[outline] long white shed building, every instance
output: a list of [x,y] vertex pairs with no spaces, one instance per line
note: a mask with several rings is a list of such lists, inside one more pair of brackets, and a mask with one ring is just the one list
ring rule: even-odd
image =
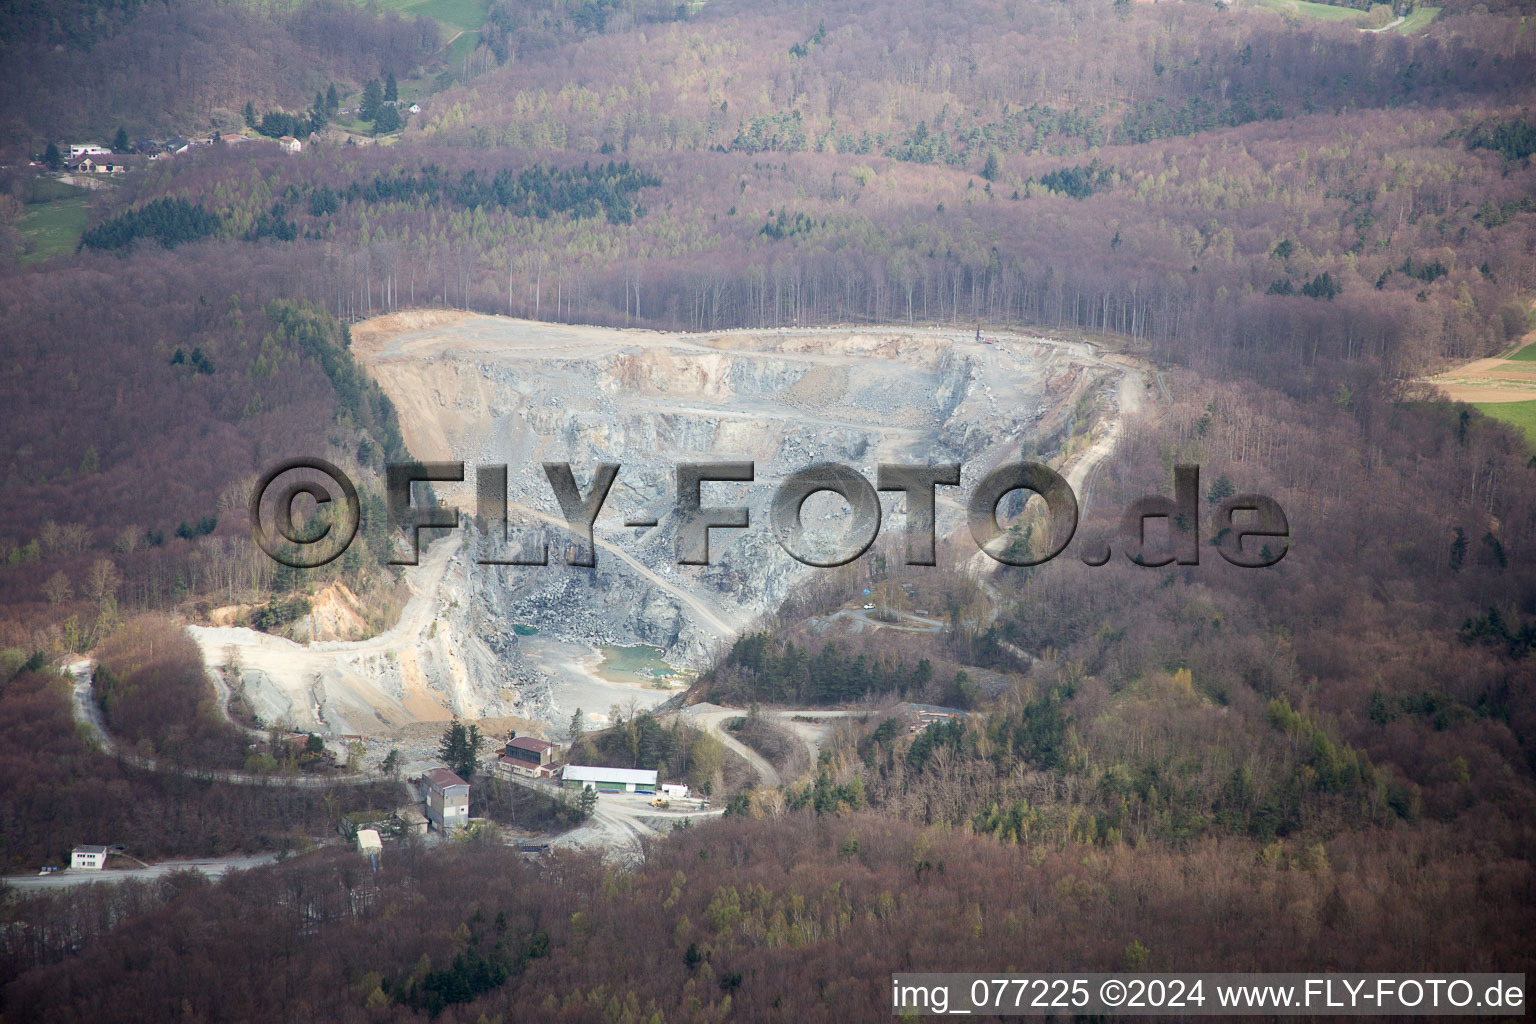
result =
[[568,765],[562,770],[562,782],[568,788],[580,789],[590,786],[599,792],[625,792],[654,793],[657,786],[657,774],[655,770],[612,768],[607,767]]

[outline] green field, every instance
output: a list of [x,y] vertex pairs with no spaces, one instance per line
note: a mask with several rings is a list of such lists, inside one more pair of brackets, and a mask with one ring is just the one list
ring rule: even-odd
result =
[[1532,342],[1519,349],[1506,358],[1516,361],[1527,361],[1536,362],[1536,342]]
[[[452,43],[451,56],[457,58],[473,50],[478,41],[478,33],[488,17],[489,0],[377,0],[378,8],[394,11],[409,17],[424,15],[437,21],[441,28],[441,39],[444,44]],[[264,0],[260,4],[253,0],[246,0],[249,6],[264,8],[278,7],[295,10],[302,0]],[[360,6],[366,6],[368,0],[353,0]]]
[[460,32],[476,34],[487,18],[489,5],[487,0],[381,0],[380,7],[411,16],[425,15],[437,21],[443,30],[443,41],[446,42]]
[[1396,27],[1394,31],[1404,33],[1410,33],[1418,30],[1428,25],[1439,14],[1441,9],[1436,7],[1421,7],[1415,8],[1402,25]]
[[[446,49],[445,58],[450,69],[458,67],[464,58],[475,50],[480,41],[480,28],[485,24],[489,10],[489,0],[378,0],[380,7],[411,17],[426,16],[436,21],[440,28],[440,38]],[[426,83],[401,79],[398,83],[400,105],[404,107],[429,95],[432,90]],[[371,130],[371,125],[364,128],[365,122],[346,122],[338,119],[332,123],[351,131],[362,132]],[[355,105],[356,99],[348,96],[346,102]]]
[[47,199],[28,203],[26,211],[18,224],[18,229],[27,241],[27,248],[20,258],[23,263],[37,262],[53,256],[74,251],[88,224],[87,191],[48,180]]
[[[1345,21],[1364,19],[1366,12],[1350,7],[1299,0],[1249,0],[1242,6],[1259,8],[1283,15],[1314,18],[1322,20]],[[1440,12],[1441,8],[1420,6],[1407,16],[1403,23],[1386,30],[1391,32],[1406,33],[1417,31],[1428,25]]]
[[466,56],[474,51],[479,42],[479,31],[465,31],[454,36],[451,44],[448,49],[449,53],[450,67],[454,66]]
[[1536,400],[1522,402],[1492,403],[1474,403],[1475,407],[1487,415],[1522,429],[1531,445],[1536,446]]
[[1287,14],[1335,21],[1358,19],[1363,17],[1364,12],[1353,8],[1309,2],[1305,0],[1250,0],[1245,6],[1259,8],[1283,15]]

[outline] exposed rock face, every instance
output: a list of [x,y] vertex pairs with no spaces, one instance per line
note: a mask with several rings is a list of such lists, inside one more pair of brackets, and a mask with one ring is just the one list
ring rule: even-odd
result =
[[[417,655],[449,706],[465,713],[509,710],[547,719],[553,700],[518,657],[514,625],[526,624],[559,638],[598,643],[653,643],[680,667],[700,667],[713,648],[773,609],[814,571],[783,552],[768,524],[773,491],[785,477],[818,462],[854,466],[873,484],[878,463],[963,463],[963,488],[941,488],[940,530],[956,528],[967,489],[996,464],[1018,458],[1024,438],[1069,413],[1078,395],[1108,372],[1087,346],[1017,339],[990,346],[943,331],[886,329],[672,335],[531,323],[495,317],[466,316],[416,329],[379,320],[354,330],[356,355],[396,403],[407,443],[416,458],[465,462],[466,481],[437,489],[465,513],[462,550],[448,563],[437,600],[457,603],[442,615],[451,644]],[[747,507],[751,528],[712,530],[709,567],[677,565],[676,466],[682,462],[753,461],[754,482],[705,482],[702,505]],[[478,564],[502,544],[469,519],[476,513],[475,466],[507,465],[510,524],[543,529],[550,557],[548,566]],[[596,568],[563,564],[573,546],[543,464],[569,462],[584,495],[600,462],[622,466],[596,522]],[[805,502],[801,518],[826,550],[838,549],[851,517],[843,500],[823,493]],[[905,522],[899,493],[886,496],[882,539],[898,539]],[[383,688],[395,694],[394,665],[359,665],[357,671],[377,671]],[[655,527],[627,527],[636,519],[655,519]]]
[[317,590],[311,601],[311,611],[297,622],[289,632],[295,640],[302,641],[354,640],[366,636],[368,631],[364,608],[361,601],[345,584],[338,582]]
[[241,685],[261,721],[329,735],[365,734],[422,720],[444,720],[454,714],[481,717],[511,714],[521,699],[536,709],[544,680],[525,666],[514,636],[494,607],[487,609],[461,599],[453,581],[468,574],[460,542],[449,541],[433,548],[422,560],[414,594],[395,625],[380,635],[363,640],[304,643],[239,627],[189,627],[211,670],[226,671],[228,681]]

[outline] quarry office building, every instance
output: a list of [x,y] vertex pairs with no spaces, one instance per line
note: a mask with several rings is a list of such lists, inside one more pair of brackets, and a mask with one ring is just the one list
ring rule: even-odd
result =
[[599,792],[629,792],[653,794],[656,790],[658,773],[654,770],[613,768],[590,766],[566,765],[562,772],[562,783],[566,788],[581,789],[589,786]]
[[495,766],[498,773],[506,776],[515,774],[530,777],[546,777],[554,774],[555,768],[554,761],[555,747],[552,743],[532,737],[510,735]]

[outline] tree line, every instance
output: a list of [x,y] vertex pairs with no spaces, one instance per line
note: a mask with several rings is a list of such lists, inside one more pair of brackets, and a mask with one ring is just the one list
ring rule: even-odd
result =
[[[943,971],[1016,969],[1025,944],[1031,970],[1309,970],[1325,959],[1342,970],[1389,970],[1401,965],[1401,935],[1413,935],[1417,952],[1448,970],[1529,971],[1531,930],[1526,870],[1505,854],[1490,873],[1463,858],[1474,838],[1444,827],[1403,834],[1366,832],[1323,843],[1205,843],[1182,853],[1122,846],[1087,855],[1077,845],[1040,844],[1026,858],[1014,847],[956,830],[927,829],[866,812],[817,815],[809,809],[769,817],[736,816],[659,841],[643,864],[626,871],[604,866],[596,854],[562,851],[540,866],[494,844],[454,844],[430,851],[410,842],[387,849],[377,873],[351,851],[339,850],[210,881],[182,875],[147,886],[86,887],[1,905],[9,927],[0,932],[0,976],[9,1009],[29,1019],[71,1019],[109,1000],[124,1021],[161,1020],[188,1007],[209,1019],[291,1019],[306,1012],[337,1021],[510,1019],[532,1005],[554,1021],[791,1018],[818,1022],[873,1018],[890,1010],[889,973],[911,958]],[[1412,890],[1394,880],[1428,873],[1437,884]]]

